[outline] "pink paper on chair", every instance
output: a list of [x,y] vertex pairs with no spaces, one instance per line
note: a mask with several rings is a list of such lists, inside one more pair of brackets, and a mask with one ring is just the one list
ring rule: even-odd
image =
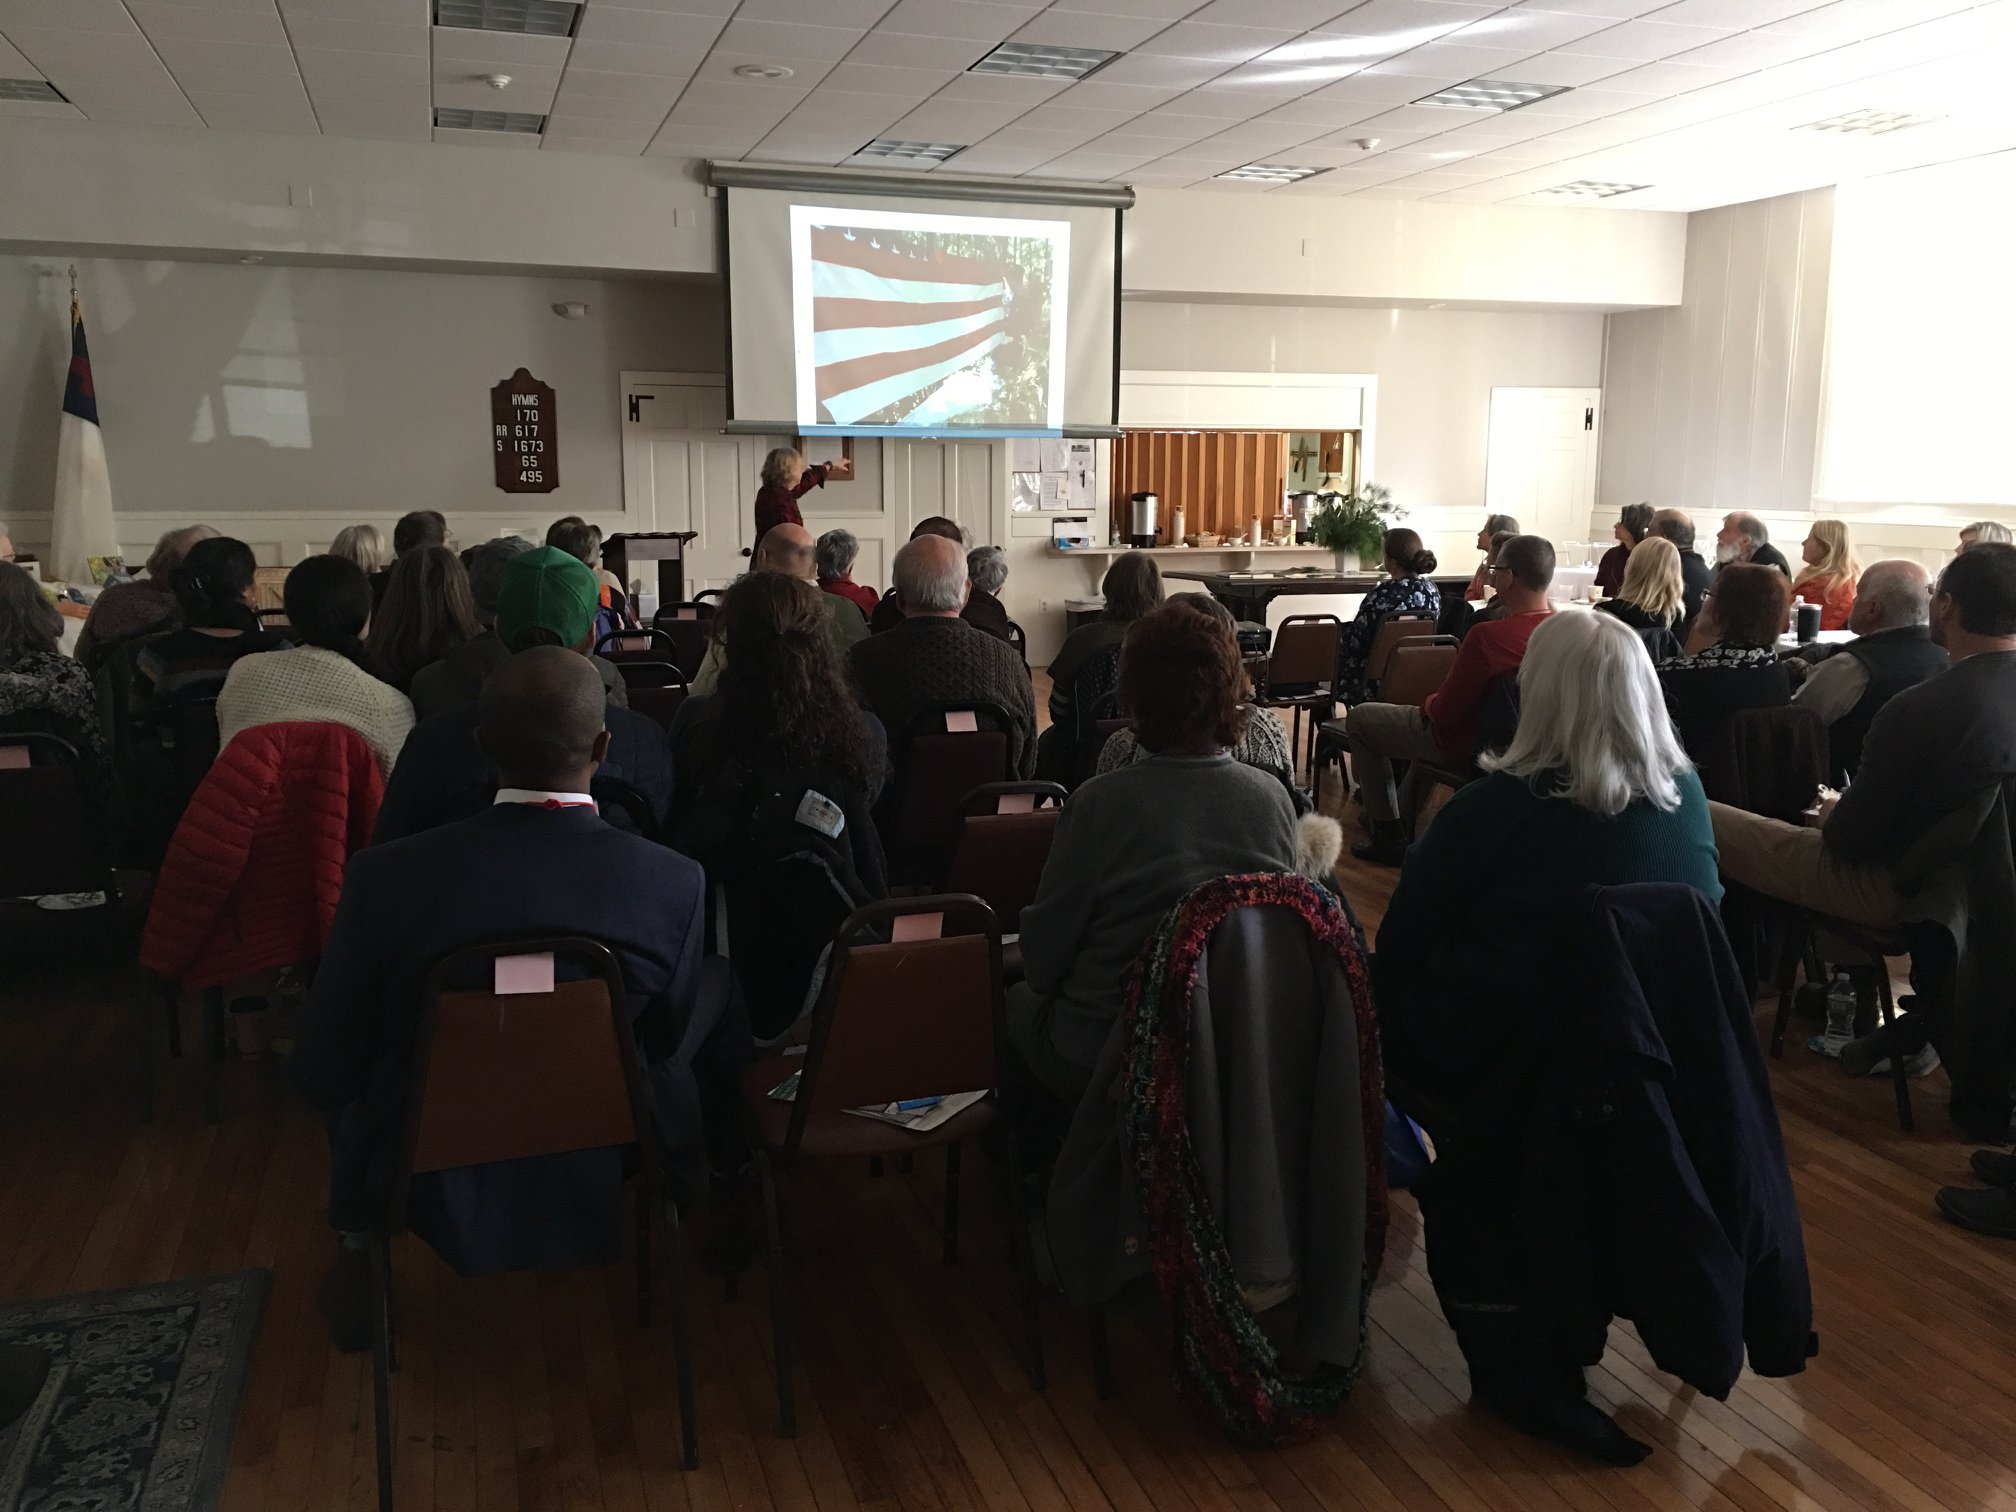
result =
[[27,769],[31,764],[30,750],[26,745],[0,745],[0,770]]
[[935,939],[942,937],[944,916],[941,912],[898,915],[892,922],[892,943],[903,943],[913,941]]
[[547,993],[553,992],[555,987],[554,955],[546,953],[497,957],[494,962],[494,993],[498,996]]
[[995,813],[1003,814],[1029,813],[1035,811],[1036,795],[1029,793],[1008,793],[997,796]]
[[696,620],[698,617],[696,609],[688,608],[674,610],[675,619],[685,621]]
[[977,733],[977,719],[973,710],[956,710],[945,712],[945,728],[948,733]]

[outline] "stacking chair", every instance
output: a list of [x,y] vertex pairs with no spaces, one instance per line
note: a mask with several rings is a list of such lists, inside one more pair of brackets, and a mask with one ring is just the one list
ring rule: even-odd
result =
[[[390,1304],[390,1243],[404,1228],[411,1177],[490,1163],[618,1146],[636,1147],[636,1302],[639,1325],[650,1324],[653,1304],[652,1231],[661,1217],[667,1228],[673,1348],[685,1469],[698,1468],[697,1416],[686,1311],[678,1268],[679,1218],[632,1030],[620,965],[605,945],[577,936],[496,941],[459,950],[438,962],[427,978],[408,1076],[404,1129],[389,1200],[369,1232],[374,1408],[380,1512],[393,1509],[394,1436],[391,1373],[396,1363]],[[541,954],[579,963],[586,973],[580,980],[557,980],[550,991],[502,994],[452,985],[491,972],[499,958]]]
[[674,663],[688,680],[696,675],[705,656],[718,606],[712,601],[697,599],[692,601],[665,606],[658,611],[651,628],[665,635],[671,643]]
[[1009,755],[1010,716],[996,705],[977,703],[934,706],[915,715],[906,737],[892,752],[895,773],[875,815],[893,883],[928,885],[943,873],[958,838],[961,798],[976,788],[1014,778]]
[[[1401,636],[1389,649],[1381,673],[1380,702],[1418,706],[1443,684],[1454,662],[1459,644],[1453,635]],[[1313,794],[1320,804],[1320,782],[1322,769],[1334,761],[1342,772],[1342,760],[1349,750],[1347,720],[1326,720],[1319,725],[1311,775]]]
[[1373,698],[1381,697],[1377,690],[1393,649],[1404,641],[1434,638],[1437,634],[1432,616],[1408,612],[1391,615],[1378,626],[1365,661],[1365,682]]
[[1517,673],[1500,674],[1486,685],[1479,707],[1477,747],[1468,760],[1460,763],[1440,760],[1423,761],[1414,764],[1415,779],[1456,789],[1463,787],[1481,775],[1475,756],[1505,749],[1516,735],[1519,713]]
[[[1781,1057],[1794,1006],[1799,962],[1807,959],[1809,981],[1825,981],[1824,973],[1814,969],[1821,962],[1861,966],[1875,978],[1879,1024],[1887,1030],[1896,1017],[1887,958],[1911,955],[1911,942],[1903,931],[1875,929],[1810,911],[1787,909],[1777,984],[1778,1003],[1770,1037],[1771,1056]],[[1889,1057],[1899,1127],[1907,1133],[1915,1130],[1908,1071],[1902,1054]]]
[[1004,936],[1018,933],[1022,911],[1034,898],[1067,794],[1059,784],[1040,782],[1005,782],[985,785],[963,796],[957,845],[938,892],[976,895],[989,905]]
[[[978,897],[940,894],[873,903],[851,914],[835,935],[832,961],[803,1056],[781,1053],[761,1059],[744,1078],[744,1103],[758,1148],[781,1434],[796,1435],[793,1359],[775,1170],[804,1158],[858,1160],[945,1149],[944,1263],[956,1264],[961,1146],[1001,1119],[1006,1126],[1010,1233],[1017,1267],[1028,1375],[1039,1391],[1044,1381],[1035,1273],[1023,1208],[1020,1109],[1005,1105],[1000,1069],[1007,1057],[999,927],[990,908]],[[928,1132],[916,1132],[846,1110],[985,1089],[992,1094]],[[795,1098],[785,1103],[769,1095],[797,1071]]]
[[688,677],[678,666],[676,644],[672,636],[656,627],[609,632],[597,642],[595,653],[614,663],[623,679],[629,708],[652,719],[669,732],[675,714],[690,693]]
[[1301,761],[1301,720],[1304,709],[1311,715],[1310,762],[1315,761],[1315,734],[1320,721],[1333,711],[1336,701],[1336,675],[1343,624],[1332,613],[1288,616],[1276,631],[1261,690],[1255,700],[1260,706],[1293,710],[1290,743],[1291,766]]

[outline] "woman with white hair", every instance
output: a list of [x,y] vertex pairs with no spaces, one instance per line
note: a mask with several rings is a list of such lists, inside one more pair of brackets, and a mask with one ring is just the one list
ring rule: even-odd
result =
[[797,501],[814,487],[823,487],[829,476],[829,467],[821,465],[807,465],[801,453],[791,447],[778,447],[768,452],[761,470],[761,486],[755,501],[755,535],[751,549],[761,541],[765,533],[776,525],[788,523],[802,526],[804,522]]
[[971,591],[961,617],[969,623],[1005,641],[1010,638],[1008,612],[998,596],[1008,577],[1008,566],[1005,554],[999,546],[981,545],[969,551],[967,558]]
[[854,582],[851,574],[859,553],[859,540],[848,530],[837,528],[820,535],[815,543],[814,557],[819,589],[846,599],[860,608],[864,616],[873,615],[880,597],[874,588]]
[[328,554],[349,560],[369,577],[379,572],[385,565],[385,542],[382,534],[376,526],[368,523],[361,523],[345,527],[338,532],[331,543]]
[[2009,544],[2016,540],[2009,527],[1999,522],[1983,520],[1970,523],[1959,531],[1959,551],[1965,551],[1978,544],[1989,543]]

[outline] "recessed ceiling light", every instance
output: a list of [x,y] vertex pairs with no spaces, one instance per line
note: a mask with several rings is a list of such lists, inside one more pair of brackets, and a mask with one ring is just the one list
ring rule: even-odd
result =
[[968,71],[1065,80],[1082,80],[1120,55],[1115,51],[1011,41],[1003,43],[971,66]]
[[0,101],[42,103],[67,103],[66,98],[48,81],[37,78],[0,78]]
[[957,144],[911,141],[896,139],[876,139],[858,150],[855,156],[912,162],[943,162],[965,149],[967,144]]
[[519,134],[540,134],[544,128],[546,115],[533,113],[478,110],[444,107],[435,107],[433,124],[439,128]]
[[1862,109],[1850,113],[1806,124],[1795,129],[1878,135],[1936,122],[1946,117],[1906,112]]
[[575,0],[435,0],[434,21],[439,26],[543,36],[566,37],[573,35],[581,7]]
[[1587,180],[1580,180],[1538,191],[1540,194],[1582,198],[1607,198],[1637,192],[1652,185]]
[[1325,168],[1259,163],[1232,169],[1213,176],[1218,179],[1235,181],[1280,184],[1290,183],[1318,175],[1329,170]]
[[734,67],[732,71],[735,76],[748,79],[755,79],[776,81],[791,78],[794,72],[790,67],[777,64],[765,64],[749,63]]
[[1567,86],[1552,86],[1482,78],[1446,87],[1416,100],[1414,104],[1499,112],[1511,111],[1565,91]]

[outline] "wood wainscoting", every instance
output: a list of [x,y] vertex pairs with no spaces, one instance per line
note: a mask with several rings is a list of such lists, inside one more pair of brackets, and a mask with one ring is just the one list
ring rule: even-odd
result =
[[1177,544],[1171,537],[1175,508],[1184,507],[1187,532],[1213,531],[1225,535],[1248,530],[1256,515],[1270,520],[1279,512],[1288,470],[1288,431],[1172,430],[1130,429],[1113,442],[1110,468],[1112,517],[1126,527],[1129,496],[1136,492],[1155,492],[1160,498],[1159,527],[1162,545]]

